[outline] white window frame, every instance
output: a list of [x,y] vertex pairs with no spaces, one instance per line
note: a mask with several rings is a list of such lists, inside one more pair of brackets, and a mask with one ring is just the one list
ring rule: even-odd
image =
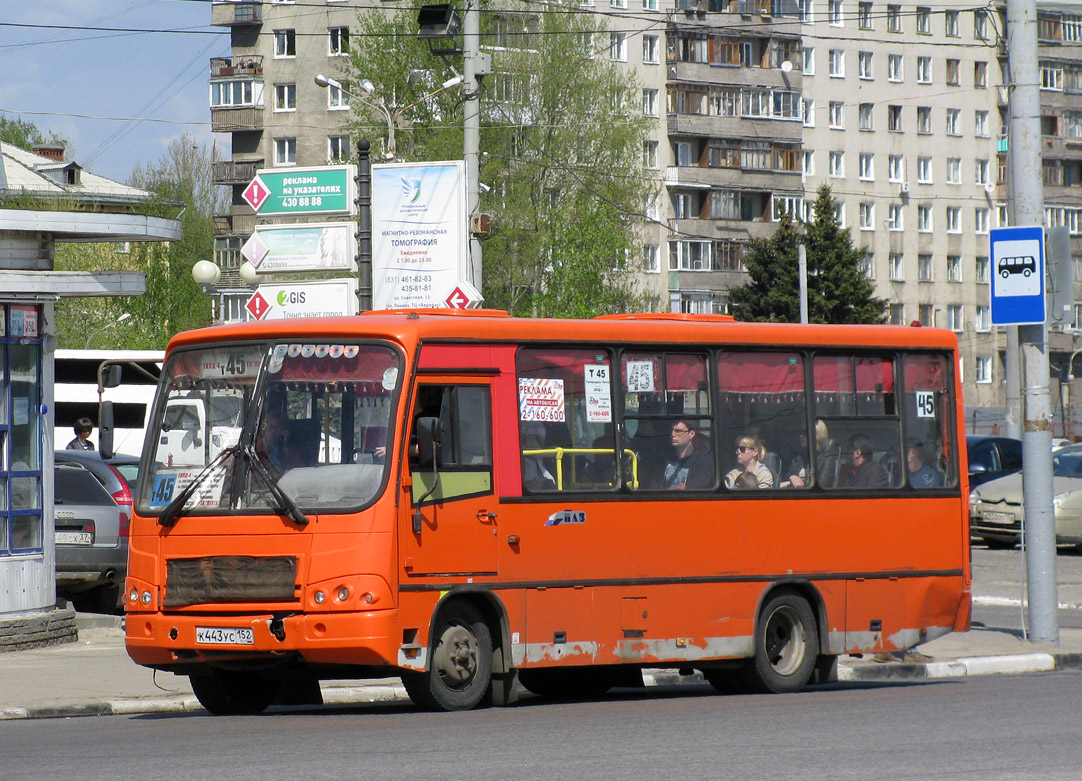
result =
[[844,169],[844,151],[836,150],[829,151],[829,176],[832,178],[844,178],[845,174]]
[[958,185],[962,184],[962,162],[961,158],[947,158],[946,181],[947,185]]
[[297,141],[296,137],[283,137],[274,139],[274,167],[287,167],[296,165]]
[[841,101],[830,101],[829,106],[829,129],[844,130],[844,110],[845,104]]
[[874,77],[874,53],[870,51],[858,51],[858,77],[863,80],[872,80]]
[[804,47],[802,51],[802,74],[810,76],[815,74],[814,47]]
[[344,57],[349,55],[349,35],[350,31],[348,26],[337,26],[328,28],[328,57]]
[[904,210],[902,204],[896,203],[891,203],[888,208],[887,227],[888,231],[896,232],[904,230]]
[[947,255],[947,282],[960,283],[963,281],[962,272],[962,256],[956,255]]
[[273,30],[274,42],[274,59],[296,59],[296,34],[295,29],[289,28]]
[[861,231],[875,231],[875,206],[874,202],[861,202],[859,206],[859,226]]
[[896,53],[888,53],[888,73],[887,78],[889,82],[900,82],[904,81],[904,58],[902,54]]
[[274,107],[273,111],[277,113],[296,112],[296,83],[280,83],[274,85]]
[[642,107],[644,116],[655,117],[659,117],[659,90],[654,88],[643,88],[642,93]]
[[860,153],[859,158],[859,165],[858,178],[862,181],[875,181],[874,162],[875,157],[874,153]]
[[960,126],[960,121],[961,109],[957,108],[947,108],[946,113],[946,134],[950,136],[957,136],[961,135]]
[[975,207],[974,211],[975,221],[975,233],[980,234],[986,234],[989,232],[990,218],[990,210],[986,207]]
[[[350,159],[352,151],[350,145],[350,139],[348,135],[337,134],[328,136],[328,162],[332,164],[338,162],[345,163]],[[335,146],[340,147],[344,153],[342,156],[335,155]]]
[[904,255],[901,253],[890,253],[888,257],[888,273],[890,281],[904,281]]
[[989,111],[985,110],[975,110],[974,119],[975,119],[974,132],[974,136],[984,138],[988,137],[988,123]]
[[610,60],[616,62],[627,62],[627,33],[623,32],[610,32]]
[[658,168],[658,157],[659,141],[647,139],[643,143],[643,160],[644,168],[653,170]]
[[659,64],[659,37],[655,35],[643,35],[643,64]]
[[961,207],[955,206],[948,206],[946,209],[946,233],[955,234],[961,233]]
[[905,174],[905,158],[901,155],[888,155],[888,181],[891,183],[903,183],[906,181]]
[[645,244],[643,247],[643,273],[654,274],[660,274],[660,246],[656,244]]
[[932,84],[932,58],[929,56],[917,56],[917,63],[916,80],[918,84]]
[[933,230],[933,207],[929,204],[919,204],[917,210],[917,229],[918,233],[931,233]]
[[934,184],[934,169],[932,156],[919,156],[917,159],[917,184]]
[[990,384],[992,381],[992,359],[988,356],[975,356],[975,381],[979,384]]
[[841,49],[832,49],[828,51],[829,78],[844,78],[845,74],[845,50]]

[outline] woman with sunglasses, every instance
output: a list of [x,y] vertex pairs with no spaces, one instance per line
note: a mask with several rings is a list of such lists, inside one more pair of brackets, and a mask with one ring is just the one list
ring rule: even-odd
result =
[[725,476],[724,481],[727,488],[733,488],[737,477],[742,473],[749,473],[755,477],[758,488],[772,488],[774,484],[774,477],[770,469],[760,461],[761,445],[754,436],[744,435],[738,441],[736,454],[738,463],[738,467],[731,470]]

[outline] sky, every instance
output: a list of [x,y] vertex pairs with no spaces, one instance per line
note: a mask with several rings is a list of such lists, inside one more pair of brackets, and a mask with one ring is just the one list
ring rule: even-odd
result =
[[[66,157],[93,173],[125,183],[135,165],[158,162],[172,140],[188,132],[202,145],[219,144],[219,154],[228,159],[228,137],[211,135],[208,90],[210,57],[230,55],[229,29],[210,26],[210,0],[0,0],[0,116],[31,122],[44,132],[54,131],[71,143]],[[122,32],[116,30],[156,30],[181,32]]]

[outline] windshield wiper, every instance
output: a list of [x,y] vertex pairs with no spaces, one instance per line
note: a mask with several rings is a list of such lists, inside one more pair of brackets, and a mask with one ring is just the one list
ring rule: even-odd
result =
[[279,512],[286,515],[297,524],[303,526],[308,524],[310,520],[291,497],[281,489],[277,481],[267,468],[263,459],[250,443],[240,451],[259,475],[279,504],[274,509]]
[[197,489],[206,479],[214,469],[220,465],[229,455],[236,455],[242,452],[238,444],[225,449],[199,472],[164,509],[157,522],[160,526],[171,527],[175,525],[185,505]]

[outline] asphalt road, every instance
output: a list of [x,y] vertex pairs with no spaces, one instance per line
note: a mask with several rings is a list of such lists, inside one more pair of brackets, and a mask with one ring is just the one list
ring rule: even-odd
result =
[[830,685],[794,695],[716,696],[706,687],[619,692],[603,700],[566,705],[531,698],[518,707],[451,714],[424,714],[404,705],[377,705],[349,710],[301,710],[254,717],[218,718],[200,714],[87,718],[0,723],[1,774],[5,780],[52,778],[107,779],[254,778],[477,779],[869,778],[1078,779],[1079,772],[1077,704],[1082,696],[1082,674],[1058,673],[1028,676],[996,676],[896,685]]

